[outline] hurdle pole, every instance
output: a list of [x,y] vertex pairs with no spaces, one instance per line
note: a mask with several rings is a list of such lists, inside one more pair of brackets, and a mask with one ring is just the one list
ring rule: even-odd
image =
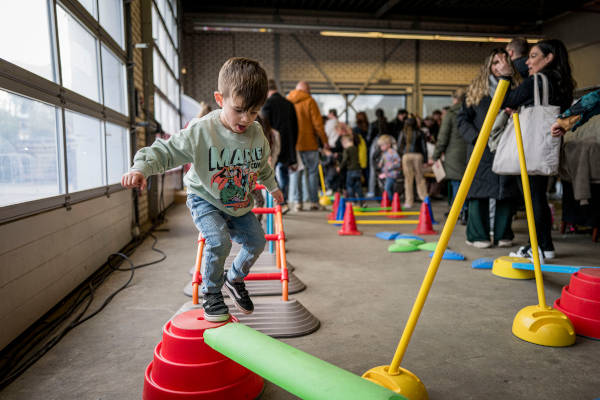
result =
[[198,244],[197,253],[193,278],[192,285],[193,290],[192,291],[192,301],[194,305],[200,304],[199,303],[198,288],[201,281],[201,268],[203,253],[205,242],[205,240],[199,232],[198,239]]

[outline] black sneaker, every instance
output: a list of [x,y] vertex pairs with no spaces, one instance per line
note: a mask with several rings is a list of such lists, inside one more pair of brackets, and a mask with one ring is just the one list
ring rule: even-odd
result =
[[230,316],[228,306],[225,304],[222,293],[208,293],[203,295],[203,301],[202,305],[204,309],[204,317],[206,321],[213,322],[220,322],[227,321]]
[[226,292],[233,301],[235,305],[242,313],[246,314],[250,314],[254,311],[254,306],[251,300],[245,287],[245,282],[232,282],[228,280],[226,274],[225,282],[223,287]]

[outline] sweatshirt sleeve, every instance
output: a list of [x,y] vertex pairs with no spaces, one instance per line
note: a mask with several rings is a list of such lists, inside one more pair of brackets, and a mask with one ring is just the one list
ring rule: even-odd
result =
[[152,175],[164,173],[165,171],[187,163],[193,162],[193,146],[190,140],[190,132],[186,129],[172,136],[167,140],[161,139],[157,139],[151,146],[140,149],[134,156],[134,163],[130,170],[136,170],[142,172],[146,178]]
[[457,116],[458,127],[459,131],[467,143],[472,145],[476,142],[479,132],[475,127],[472,121],[473,121],[475,112],[472,107],[467,107],[464,103],[461,109]]
[[279,189],[278,185],[275,178],[275,174],[268,162],[268,160],[270,153],[270,147],[268,143],[267,139],[263,134],[264,142],[264,155],[260,163],[260,168],[258,172],[258,181],[265,186],[268,192],[272,193]]
[[[502,108],[510,107],[508,108],[516,109],[522,105],[527,104],[531,102],[534,96],[534,77],[530,76],[523,81],[519,86],[514,89],[509,88],[506,94],[503,103]],[[541,86],[541,83],[538,85]]]
[[441,154],[445,152],[448,145],[452,128],[452,124],[454,121],[453,114],[447,113],[444,119],[443,118],[436,145],[435,150],[432,157],[433,160],[438,160],[441,156]]

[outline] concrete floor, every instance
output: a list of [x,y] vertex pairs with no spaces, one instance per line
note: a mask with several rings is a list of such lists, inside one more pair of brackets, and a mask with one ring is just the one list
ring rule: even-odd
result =
[[[467,261],[443,261],[401,366],[421,377],[432,399],[595,399],[600,397],[600,342],[580,337],[570,348],[548,348],[524,342],[511,334],[512,321],[520,308],[537,303],[535,282],[507,280],[493,276],[489,270],[473,270],[470,262],[477,258],[507,255],[507,249],[478,250],[465,245],[464,227],[458,225],[450,242],[450,249],[466,254]],[[338,237],[335,227],[325,224],[326,212],[304,212],[285,216],[284,222],[287,235],[288,260],[296,267],[295,273],[307,286],[306,290],[293,296],[321,320],[321,328],[309,336],[284,340],[289,344],[357,374],[390,362],[430,260],[425,252],[391,254],[386,250],[389,243],[375,237],[375,233],[392,227],[361,226],[362,237]],[[68,334],[59,344],[0,394],[0,398],[9,400],[98,399],[141,399],[145,367],[151,361],[154,347],[160,339],[161,327],[187,299],[181,290],[189,279],[188,271],[194,261],[197,232],[184,205],[177,205],[168,212],[167,232],[157,232],[159,248],[169,255],[163,263],[136,271],[132,286],[118,295],[103,312]],[[600,244],[591,242],[590,236],[562,236],[555,232],[556,264],[599,265]],[[569,279],[568,275],[544,273],[547,301],[552,304]],[[97,291],[100,301],[128,278],[128,273],[114,273],[107,283]],[[138,264],[157,258],[148,239],[134,254],[133,261]],[[291,399],[295,397],[268,382],[262,400]],[[527,241],[525,222],[519,219],[514,225],[518,243]],[[438,220],[447,208],[443,201],[433,205]],[[405,225],[398,230],[408,233],[413,227]]]

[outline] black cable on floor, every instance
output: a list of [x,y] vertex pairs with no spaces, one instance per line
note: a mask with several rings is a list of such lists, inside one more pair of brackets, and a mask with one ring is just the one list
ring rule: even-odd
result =
[[[114,298],[120,292],[129,286],[134,276],[135,270],[162,262],[168,257],[164,252],[155,247],[158,240],[150,231],[148,235],[153,238],[152,250],[161,254],[163,256],[157,260],[135,266],[126,253],[133,254],[136,248],[144,241],[145,237],[135,241],[124,248],[122,252],[113,253],[109,255],[105,264],[109,269],[102,268],[88,280],[87,285],[77,293],[71,293],[74,300],[67,310],[54,319],[46,323],[33,334],[31,338],[26,338],[20,343],[24,344],[10,349],[9,354],[3,354],[3,365],[0,371],[0,391],[16,379],[50,350],[71,330],[92,318],[104,309]],[[92,313],[84,317],[94,299],[95,291],[114,271],[130,271],[130,275],[127,281],[107,297],[101,305]],[[82,311],[57,334],[48,340],[46,338],[70,317],[87,300],[85,306]],[[41,347],[23,361],[23,357],[31,352],[44,341],[48,341]],[[129,264],[129,268],[118,267],[124,260]]]

